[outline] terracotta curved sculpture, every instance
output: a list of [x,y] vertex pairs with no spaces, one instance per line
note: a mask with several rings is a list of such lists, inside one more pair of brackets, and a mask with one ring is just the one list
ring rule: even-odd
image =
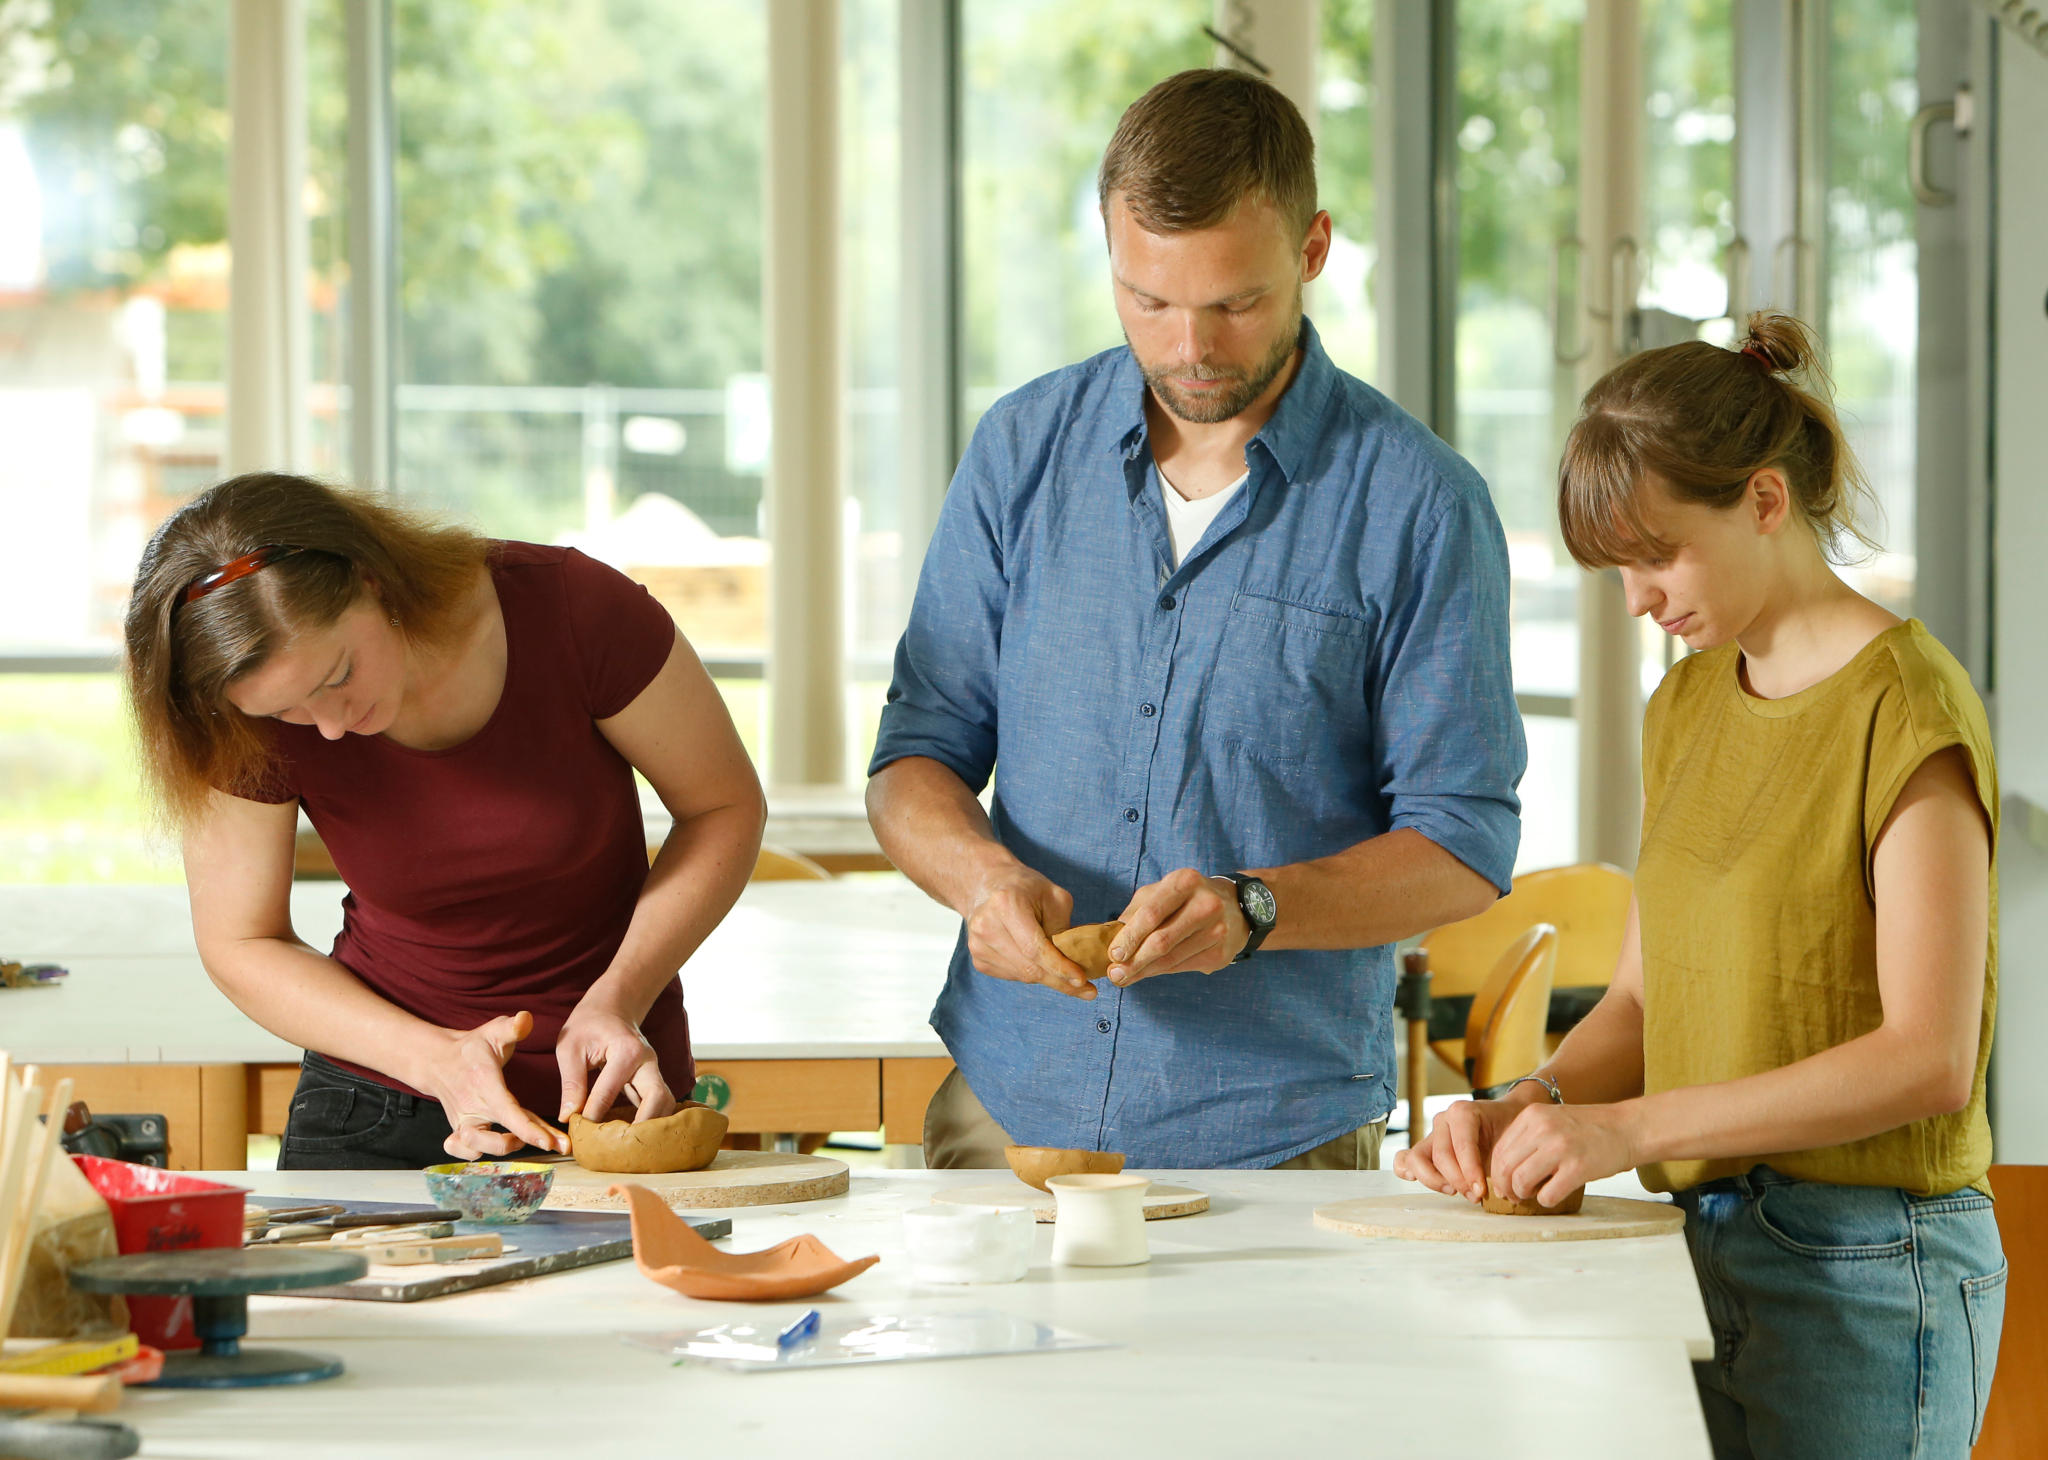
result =
[[729,1125],[726,1115],[698,1102],[686,1102],[675,1114],[638,1123],[627,1120],[590,1121],[578,1113],[571,1115],[568,1125],[571,1155],[586,1171],[661,1174],[703,1169],[714,1160]]
[[1087,1174],[1113,1175],[1122,1172],[1125,1160],[1124,1154],[1071,1149],[1005,1145],[1005,1156],[1014,1174],[1025,1183],[1048,1193],[1047,1180],[1053,1176]]
[[851,1279],[880,1260],[876,1255],[845,1262],[813,1235],[804,1234],[762,1251],[737,1254],[720,1251],[675,1215],[661,1198],[642,1186],[622,1183],[610,1186],[609,1193],[628,1201],[636,1268],[649,1280],[695,1299],[760,1301],[797,1299],[820,1293]]
[[1483,1210],[1498,1215],[1521,1216],[1558,1216],[1579,1213],[1586,1193],[1583,1186],[1575,1190],[1556,1206],[1546,1206],[1533,1199],[1521,1199],[1508,1194],[1496,1194],[1493,1181],[1489,1180],[1482,1202]]
[[1084,969],[1091,979],[1106,977],[1110,966],[1109,947],[1125,925],[1119,920],[1074,927],[1054,936],[1052,940],[1061,953]]

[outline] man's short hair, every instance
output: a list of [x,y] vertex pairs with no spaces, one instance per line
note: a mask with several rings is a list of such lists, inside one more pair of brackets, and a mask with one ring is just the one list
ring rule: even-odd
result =
[[1219,225],[1247,197],[1271,202],[1297,238],[1304,238],[1317,213],[1313,137],[1295,105],[1273,85],[1245,72],[1221,69],[1184,70],[1154,86],[1125,111],[1104,155],[1098,175],[1098,194],[1106,222],[1113,194],[1121,194],[1139,225],[1156,234],[1190,231]]

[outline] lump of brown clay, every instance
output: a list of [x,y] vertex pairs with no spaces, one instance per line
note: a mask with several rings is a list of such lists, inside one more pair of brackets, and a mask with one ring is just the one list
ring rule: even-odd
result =
[[1120,1174],[1126,1158],[1123,1154],[1060,1148],[1025,1147],[1006,1144],[1005,1156],[1013,1172],[1020,1180],[1042,1191],[1050,1191],[1045,1182],[1052,1176],[1082,1174]]
[[1581,1210],[1585,1193],[1583,1186],[1575,1190],[1556,1206],[1546,1206],[1533,1199],[1521,1199],[1508,1194],[1496,1194],[1494,1183],[1490,1179],[1481,1202],[1484,1210],[1492,1214],[1514,1216],[1558,1216],[1575,1214]]
[[698,1102],[686,1102],[672,1115],[637,1123],[626,1120],[590,1121],[577,1112],[568,1119],[571,1155],[585,1170],[642,1174],[672,1173],[702,1169],[713,1161],[729,1126],[726,1115]]
[[1124,926],[1120,920],[1072,927],[1051,939],[1061,953],[1081,967],[1091,979],[1107,977],[1110,965],[1109,947]]

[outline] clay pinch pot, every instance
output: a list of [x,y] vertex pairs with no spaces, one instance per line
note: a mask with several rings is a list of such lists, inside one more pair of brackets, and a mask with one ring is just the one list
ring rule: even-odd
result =
[[490,1224],[512,1224],[526,1222],[542,1205],[552,1185],[555,1169],[549,1164],[505,1161],[445,1163],[424,1168],[423,1174],[429,1195],[437,1208],[459,1210],[466,1220]]
[[846,1262],[813,1235],[804,1234],[762,1251],[739,1254],[720,1251],[672,1212],[661,1198],[646,1188],[626,1182],[610,1186],[609,1193],[628,1201],[635,1264],[645,1278],[689,1297],[725,1301],[771,1301],[803,1298],[827,1291],[862,1273],[879,1261],[877,1254]]
[[662,1174],[703,1169],[714,1160],[730,1124],[725,1114],[695,1101],[683,1103],[674,1114],[636,1123],[629,1119],[589,1120],[574,1112],[568,1122],[571,1155],[585,1170],[611,1173]]
[[1119,920],[1072,927],[1053,937],[1052,941],[1062,954],[1081,967],[1090,979],[1107,978],[1110,965],[1109,947],[1125,925]]
[[1497,1193],[1495,1183],[1489,1178],[1481,1204],[1486,1212],[1498,1215],[1515,1216],[1560,1216],[1576,1214],[1581,1210],[1585,1195],[1584,1186],[1576,1189],[1557,1205],[1547,1206],[1532,1198],[1522,1199],[1507,1193]]
[[1028,1185],[1049,1193],[1048,1178],[1065,1175],[1113,1175],[1121,1173],[1125,1162],[1124,1154],[1073,1149],[1005,1145],[1005,1157],[1013,1173]]

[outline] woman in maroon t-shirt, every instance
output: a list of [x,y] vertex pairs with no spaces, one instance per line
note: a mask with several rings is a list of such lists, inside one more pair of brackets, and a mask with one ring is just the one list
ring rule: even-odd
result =
[[[643,1119],[669,1113],[695,1080],[678,969],[735,902],[754,865],[765,813],[760,786],[715,686],[664,610],[637,584],[572,550],[490,540],[295,476],[256,473],[212,487],[166,521],[142,556],[126,621],[129,686],[148,774],[181,832],[198,949],[214,982],[257,1023],[308,1050],[280,1152],[281,1167],[393,1167],[567,1145],[536,1110],[601,1117],[624,1097]],[[325,956],[297,940],[289,921],[294,835],[302,806],[348,885],[343,932]],[[674,827],[650,869],[633,772],[637,767],[673,814]]]

